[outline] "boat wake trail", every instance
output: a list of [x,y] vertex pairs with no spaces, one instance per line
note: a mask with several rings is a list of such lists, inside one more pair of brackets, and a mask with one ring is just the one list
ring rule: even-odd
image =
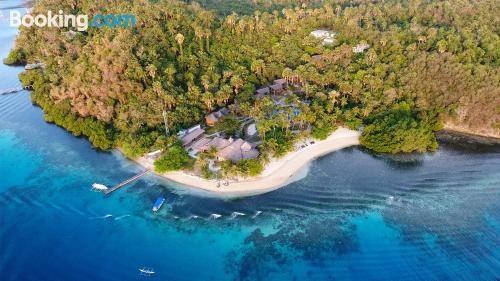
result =
[[113,217],[113,215],[111,214],[107,214],[103,216],[93,217],[90,219],[105,219]]
[[130,215],[126,214],[128,215],[117,216],[119,217],[114,218],[115,222],[117,220],[120,220],[127,217],[128,217],[132,216]]
[[234,219],[239,216],[245,216],[245,214],[243,213],[237,212],[233,212],[230,217],[230,219]]
[[258,211],[250,218],[254,219],[262,213],[262,211]]
[[222,215],[214,213],[210,215],[209,218],[210,220],[214,220],[220,218]]

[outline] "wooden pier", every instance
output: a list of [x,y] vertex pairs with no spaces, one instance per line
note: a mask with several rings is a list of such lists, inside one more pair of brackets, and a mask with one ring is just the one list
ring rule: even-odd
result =
[[134,181],[150,172],[150,170],[147,170],[130,178],[111,188],[104,191],[105,195],[108,195],[126,185]]

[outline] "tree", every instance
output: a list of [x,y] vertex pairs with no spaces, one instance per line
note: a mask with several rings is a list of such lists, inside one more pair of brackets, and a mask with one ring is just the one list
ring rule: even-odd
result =
[[293,71],[289,68],[285,68],[282,73],[282,77],[288,81],[286,82],[290,82],[293,76]]
[[180,52],[181,57],[183,54],[183,44],[185,39],[183,34],[179,33],[177,35],[176,33],[175,39],[177,42],[179,46]]
[[433,151],[437,149],[438,144],[433,131],[434,125],[423,121],[406,107],[394,109],[386,115],[378,118],[371,124],[367,125],[364,130],[360,140],[362,145],[377,152],[390,153],[400,153]]
[[175,144],[167,149],[165,153],[159,158],[154,162],[155,170],[156,171],[161,173],[171,171],[179,170],[188,167],[191,162],[191,158],[188,154],[180,144]]
[[4,64],[11,65],[18,65],[25,64],[26,62],[26,55],[22,49],[13,49],[8,55],[8,57],[3,60]]
[[259,59],[255,60],[254,60],[251,65],[251,69],[256,75],[260,80],[262,80],[265,67],[265,64],[263,60]]
[[233,32],[235,25],[238,19],[238,18],[237,14],[233,12],[231,15],[227,16],[226,20],[226,24],[227,24],[231,31],[232,32]]
[[205,35],[205,34],[203,30],[200,26],[196,25],[194,25],[194,29],[195,35],[198,39],[200,48],[200,50],[203,50],[203,39]]
[[202,100],[206,107],[208,111],[212,111],[213,107],[213,94],[209,92],[204,92],[202,96]]
[[440,40],[437,44],[437,48],[439,53],[444,53],[447,49],[447,45],[448,45],[446,41],[444,40]]
[[234,75],[233,77],[232,75],[230,82],[231,86],[233,86],[235,94],[237,94],[239,93],[239,89],[243,86],[244,82],[242,78],[238,75]]
[[263,170],[264,168],[261,162],[257,159],[243,159],[237,164],[238,168],[238,169],[242,175],[249,176],[256,176],[260,174]]
[[240,130],[240,122],[237,118],[237,117],[231,114],[225,116],[218,120],[218,121],[215,125],[215,127],[217,131],[226,133],[228,135],[236,135]]
[[329,136],[333,129],[332,126],[327,126],[325,127],[315,127],[312,129],[311,136],[319,140],[325,140]]

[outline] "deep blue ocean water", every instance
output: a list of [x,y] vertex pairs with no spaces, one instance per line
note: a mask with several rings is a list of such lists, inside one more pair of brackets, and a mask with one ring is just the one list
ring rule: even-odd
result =
[[[228,200],[213,198],[186,190],[152,175],[146,177],[106,198],[90,190],[90,185],[96,181],[112,185],[142,170],[116,152],[101,152],[94,150],[86,139],[74,137],[58,127],[45,122],[41,110],[31,104],[28,91],[0,97],[0,280],[248,280],[500,280],[500,150],[498,146],[478,145],[461,140],[443,143],[437,153],[402,157],[390,157],[370,154],[358,148],[348,148],[318,159],[310,167],[306,178],[270,193],[248,198]],[[17,31],[0,18],[0,57],[5,57]],[[0,89],[18,86],[17,74],[23,68],[0,65]],[[150,211],[154,200],[160,195],[167,198],[165,206],[156,216]],[[139,276],[138,267],[153,267],[157,273],[150,277]],[[1,1],[0,7],[17,7],[18,1]]]

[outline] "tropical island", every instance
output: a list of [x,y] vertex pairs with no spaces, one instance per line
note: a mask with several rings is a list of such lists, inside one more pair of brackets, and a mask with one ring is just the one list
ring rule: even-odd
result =
[[43,13],[49,10],[64,10],[74,14],[129,13],[137,15],[136,28],[89,29],[83,32],[54,28],[21,28],[15,47],[4,61],[8,64],[31,64],[20,76],[23,85],[32,87],[32,100],[44,110],[46,119],[79,136],[86,136],[96,148],[106,150],[118,148],[127,156],[175,181],[216,191],[231,180],[230,191],[254,189],[262,190],[284,185],[305,165],[316,157],[340,148],[359,143],[370,150],[383,153],[401,153],[435,151],[438,146],[435,133],[443,129],[458,131],[500,139],[500,77],[498,70],[500,44],[495,1],[433,1],[413,3],[394,1],[264,1],[242,1],[236,6],[231,0],[177,1],[141,1],[99,4],[89,0],[72,3],[56,0],[36,2],[31,14]]

